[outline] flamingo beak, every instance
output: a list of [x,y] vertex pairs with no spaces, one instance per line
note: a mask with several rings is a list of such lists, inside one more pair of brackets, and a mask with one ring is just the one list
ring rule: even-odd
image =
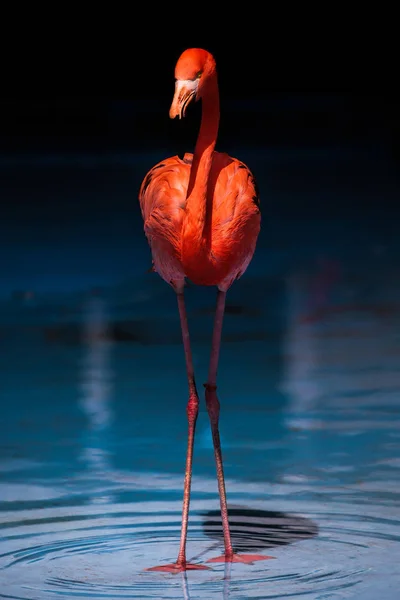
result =
[[169,115],[172,120],[178,116],[181,120],[185,115],[186,109],[190,102],[196,95],[197,90],[198,86],[198,80],[176,80],[175,85],[175,91],[172,103],[170,108]]

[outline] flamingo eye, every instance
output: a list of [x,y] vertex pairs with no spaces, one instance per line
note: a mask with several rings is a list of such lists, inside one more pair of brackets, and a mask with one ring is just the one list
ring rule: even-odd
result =
[[201,78],[203,71],[198,71],[196,74],[195,78],[196,80]]

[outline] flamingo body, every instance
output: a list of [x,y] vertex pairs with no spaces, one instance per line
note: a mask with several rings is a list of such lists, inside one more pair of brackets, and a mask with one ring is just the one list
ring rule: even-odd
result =
[[157,164],[147,173],[140,188],[139,197],[144,224],[145,233],[151,248],[155,271],[168,283],[176,285],[188,277],[195,285],[216,286],[222,290],[227,290],[246,270],[254,254],[261,221],[258,190],[252,173],[244,163],[224,153],[214,152],[210,171],[207,195],[207,204],[211,208],[209,225],[204,236],[204,252],[182,261],[182,249],[183,235],[190,244],[191,236],[197,235],[190,227],[184,228],[188,188],[193,155],[187,152],[182,159],[177,156],[171,157]]

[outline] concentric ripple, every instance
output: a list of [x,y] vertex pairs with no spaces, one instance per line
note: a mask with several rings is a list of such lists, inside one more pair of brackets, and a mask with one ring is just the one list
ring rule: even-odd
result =
[[[345,597],[345,592],[363,582],[373,570],[370,550],[374,549],[374,558],[382,554],[382,542],[387,548],[400,542],[400,520],[394,517],[383,519],[378,516],[358,515],[356,510],[347,507],[347,512],[324,512],[314,503],[315,512],[300,516],[288,511],[275,512],[261,508],[260,501],[255,509],[243,505],[232,507],[232,537],[238,552],[268,548],[275,559],[250,565],[232,564],[225,565],[213,564],[211,570],[174,575],[146,572],[147,567],[173,561],[177,554],[179,538],[180,506],[178,502],[161,502],[133,511],[131,505],[118,504],[100,507],[50,508],[21,512],[19,521],[11,520],[11,514],[2,513],[0,556],[1,598],[20,600],[41,600],[47,598],[200,598],[214,597],[250,599],[304,597],[312,598]],[[194,508],[191,515],[188,546],[188,559],[201,563],[221,552],[221,531],[217,511],[211,507],[214,503],[207,501],[200,504],[210,506],[206,512]]]

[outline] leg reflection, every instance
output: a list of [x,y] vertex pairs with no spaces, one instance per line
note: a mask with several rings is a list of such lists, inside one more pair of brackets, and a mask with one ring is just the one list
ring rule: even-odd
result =
[[223,588],[223,600],[227,600],[229,599],[230,591],[231,575],[232,563],[230,562],[226,562],[225,565],[224,573]]
[[[229,600],[230,595],[231,581],[231,576],[232,562],[226,562],[225,564],[224,573],[222,595],[222,600]],[[190,596],[187,571],[181,572],[182,596],[183,600],[190,600]]]

